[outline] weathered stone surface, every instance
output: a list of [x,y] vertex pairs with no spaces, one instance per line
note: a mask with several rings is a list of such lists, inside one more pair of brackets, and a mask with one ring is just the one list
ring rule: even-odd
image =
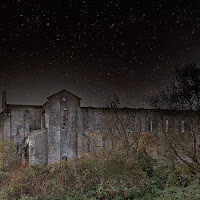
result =
[[[188,111],[141,109],[129,109],[127,108],[119,109],[80,107],[80,98],[65,90],[63,90],[49,97],[47,102],[43,105],[39,106],[27,105],[15,105],[7,104],[5,92],[3,96],[4,100],[3,110],[0,114],[0,140],[7,138],[11,139],[15,145],[15,149],[18,150],[23,149],[25,140],[29,143],[29,162],[31,165],[40,164],[47,164],[57,162],[63,158],[71,160],[75,159],[78,156],[88,153],[94,149],[100,150],[104,147],[111,145],[111,141],[109,139],[111,131],[115,138],[120,132],[124,132],[131,138],[135,138],[139,132],[152,132],[158,140],[163,132],[168,132],[173,129],[180,133],[185,133],[191,131],[191,124],[193,124],[193,128],[198,132],[198,113],[193,111]],[[199,146],[197,146],[198,152],[200,152]]]
[[40,130],[32,132],[30,136],[28,137],[29,147],[29,164],[32,165],[43,165],[47,164],[47,129],[42,129],[44,130]]

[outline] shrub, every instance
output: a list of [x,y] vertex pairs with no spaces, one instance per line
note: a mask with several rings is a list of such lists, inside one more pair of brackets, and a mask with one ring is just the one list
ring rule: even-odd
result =
[[174,171],[169,177],[169,183],[175,185],[186,187],[189,185],[190,185],[191,182],[195,180],[197,173],[196,171],[186,165],[177,165],[175,170]]
[[13,151],[14,147],[12,142],[8,139],[7,139],[3,141],[0,141],[0,171],[4,171],[9,170],[15,166],[15,168],[18,163],[20,159],[20,157],[18,153],[16,153]]
[[94,156],[83,157],[78,159],[73,163],[64,161],[53,165],[45,166],[47,167],[41,166],[27,167],[23,165],[14,170],[8,177],[5,174],[3,189],[1,193],[1,198],[8,199],[24,199],[28,196],[40,199],[48,199],[59,198],[69,199],[78,198],[83,199],[94,198],[105,199],[124,198],[124,199],[141,196],[145,191],[145,187],[148,181],[147,172],[140,165],[143,158],[142,157],[138,158],[139,162],[137,160],[136,152],[130,150],[127,155],[127,151],[123,151],[118,149],[118,151],[104,151]]
[[95,154],[82,157],[73,162],[66,161],[46,166],[27,166],[22,163],[16,168],[2,173],[2,187],[0,191],[0,199],[5,200],[9,199],[16,200],[24,200],[28,199],[33,200],[57,200],[66,199],[70,200],[103,199],[114,199],[119,200],[138,199],[170,199],[171,197],[175,198],[198,199],[199,176],[196,172],[192,171],[184,166],[179,166],[175,169],[169,166],[157,164],[144,152],[138,151],[134,149],[120,149],[106,150]]

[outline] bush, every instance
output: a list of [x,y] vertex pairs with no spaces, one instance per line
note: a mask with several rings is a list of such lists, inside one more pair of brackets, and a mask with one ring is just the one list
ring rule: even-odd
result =
[[164,200],[172,199],[183,200],[199,200],[200,198],[200,193],[199,189],[200,187],[199,180],[197,179],[193,181],[189,186],[185,187],[176,186],[170,185],[164,190],[160,196]]
[[3,141],[0,141],[0,171],[6,171],[12,169],[14,165],[16,168],[17,163],[19,162],[20,158],[19,154],[14,152],[13,149],[14,151],[14,146],[12,142],[8,139],[7,139]]
[[71,199],[78,198],[82,199],[95,198],[111,199],[118,198],[127,199],[140,196],[145,192],[145,187],[148,181],[148,176],[146,171],[140,166],[143,158],[139,156],[133,151],[129,151],[128,155],[126,151],[106,151],[98,154],[99,155],[79,158],[75,163],[66,162],[64,161],[56,164],[43,167],[42,166],[26,167],[22,165],[11,173],[9,177],[4,176],[4,180],[3,189],[1,193],[1,198],[13,199],[28,198],[27,196],[44,199],[63,198]]
[[114,199],[119,200],[138,199],[166,199],[183,197],[183,200],[186,196],[190,199],[194,199],[198,197],[199,178],[197,173],[183,166],[179,166],[175,169],[169,166],[159,165],[154,162],[145,152],[138,151],[134,149],[115,149],[117,150],[99,152],[94,155],[90,155],[80,158],[73,162],[66,161],[46,166],[27,166],[23,164],[20,165],[15,169],[2,173],[2,182],[0,194],[0,199],[24,200],[28,199],[33,200],[53,200],[66,199],[70,200],[103,199]]
[[195,180],[197,173],[196,171],[186,165],[178,165],[174,171],[169,177],[169,183],[175,185],[186,187],[191,184],[191,182]]

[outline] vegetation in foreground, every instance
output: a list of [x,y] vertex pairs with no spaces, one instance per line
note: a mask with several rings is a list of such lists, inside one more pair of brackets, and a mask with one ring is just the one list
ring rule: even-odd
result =
[[[121,122],[119,115],[115,114],[115,120],[111,120],[118,125],[121,125],[121,129],[117,131],[113,130],[109,134],[111,141],[118,141],[121,145],[116,144],[114,148],[107,150],[82,157],[73,162],[65,161],[53,165],[43,166],[36,166],[32,167],[20,162],[19,159],[13,160],[12,144],[8,142],[0,145],[0,164],[2,168],[0,171],[0,199],[5,200],[13,200],[17,199],[24,200],[28,199],[33,200],[59,200],[66,199],[70,200],[103,199],[127,200],[136,199],[140,200],[143,199],[161,199],[200,200],[200,163],[197,148],[197,139],[199,135],[199,131],[190,130],[188,135],[178,134],[172,130],[162,136],[160,141],[156,141],[154,137],[150,133],[140,134],[136,138],[136,145],[128,135],[125,129],[129,126]],[[160,105],[168,105],[168,107],[178,109],[193,109],[199,112],[200,80],[200,70],[192,64],[175,72],[175,81],[155,98],[153,102],[157,108]],[[157,147],[161,147],[166,159],[164,164],[159,163],[152,159],[147,153],[151,154],[151,149],[156,150]],[[117,99],[110,106],[116,108],[119,103]],[[174,163],[177,157],[186,164]],[[191,158],[192,164],[185,159],[189,156]],[[193,102],[194,98],[198,100]]]
[[47,200],[74,199],[78,200],[91,199],[114,199],[118,200],[139,199],[193,199],[191,200],[200,199],[200,174],[184,165],[170,166],[171,165],[158,164],[153,160],[144,152],[133,149],[117,149],[110,151],[105,151],[98,154],[80,158],[73,163],[66,161],[44,167],[45,166],[36,166],[32,167],[14,160],[6,169],[1,170],[0,179],[0,199],[4,200],[13,200],[18,199],[23,200],[27,199],[34,200]]

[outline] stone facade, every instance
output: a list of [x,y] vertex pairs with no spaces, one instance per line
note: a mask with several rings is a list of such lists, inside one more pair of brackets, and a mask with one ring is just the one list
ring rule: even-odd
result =
[[121,130],[132,138],[134,138],[138,133],[145,132],[152,132],[156,138],[159,138],[163,131],[168,132],[171,128],[178,132],[183,133],[191,131],[191,120],[195,122],[196,129],[198,124],[198,114],[193,111],[161,110],[157,109],[133,109],[123,108],[119,109],[115,108],[103,108],[81,107],[80,104],[80,98],[65,90],[63,90],[47,98],[48,101],[43,105],[39,106],[31,105],[19,105],[7,104],[6,93],[3,91],[2,98],[2,107],[3,111],[0,114],[0,139],[3,140],[8,137],[14,144],[15,150],[19,151],[23,149],[25,145],[28,147],[28,159],[30,165],[41,164],[48,164],[60,161],[63,157],[72,160],[81,155],[90,152],[94,147],[100,149],[110,144],[109,133],[113,132],[114,136]]

